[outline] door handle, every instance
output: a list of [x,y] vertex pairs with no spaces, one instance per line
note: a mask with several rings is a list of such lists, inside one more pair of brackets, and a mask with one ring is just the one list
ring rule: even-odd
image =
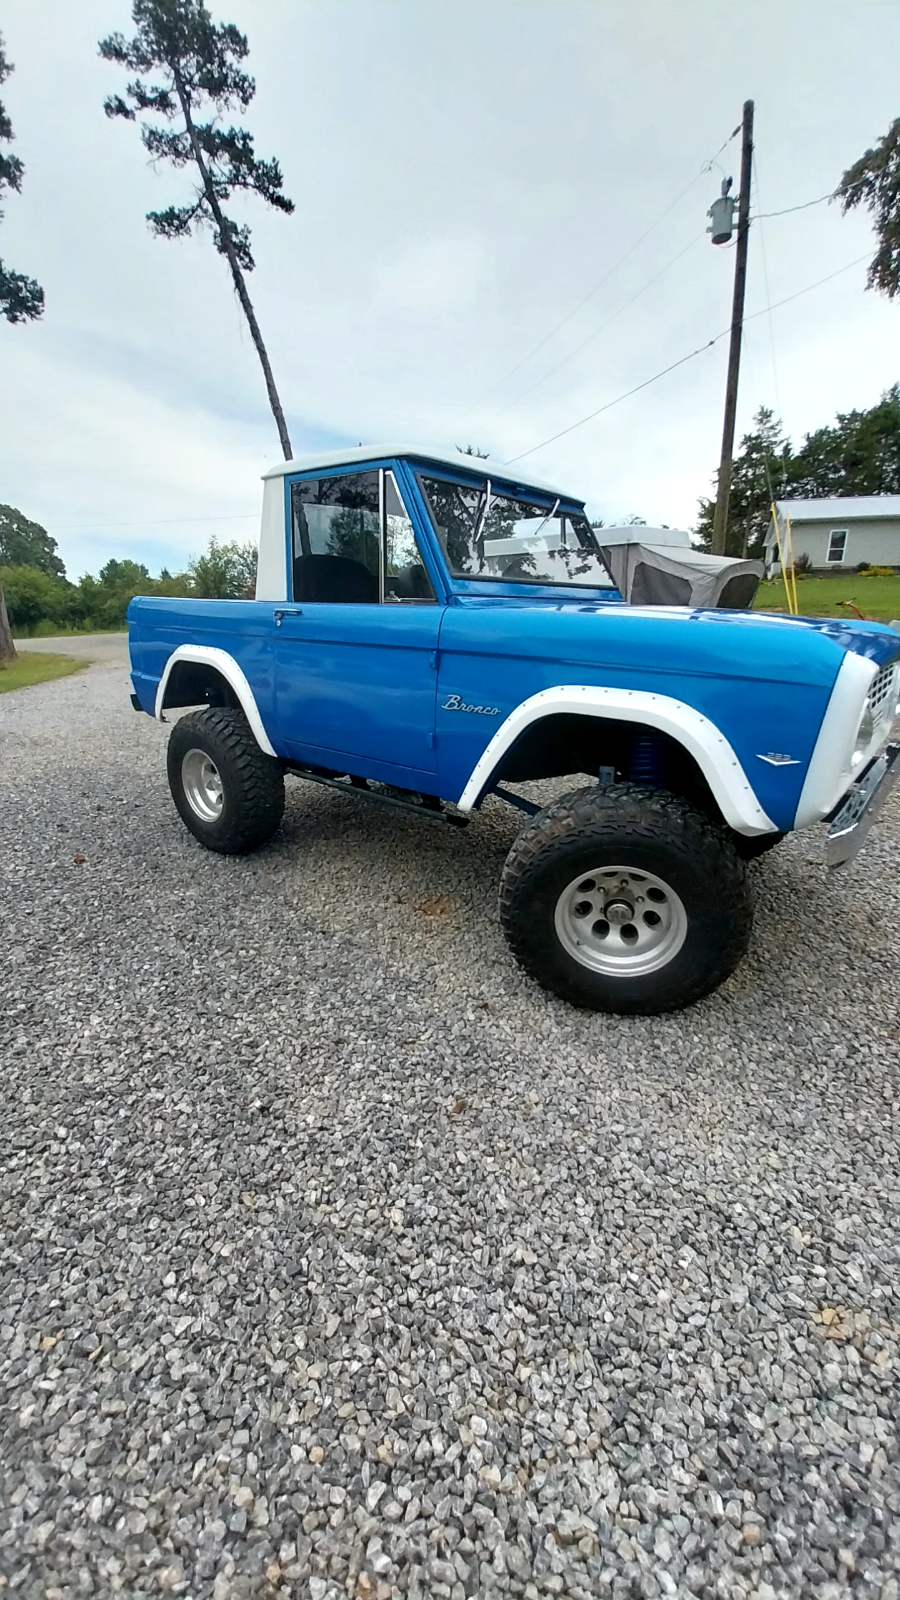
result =
[[280,627],[284,616],[302,616],[302,608],[292,608],[280,608],[274,610],[273,615],[276,625]]

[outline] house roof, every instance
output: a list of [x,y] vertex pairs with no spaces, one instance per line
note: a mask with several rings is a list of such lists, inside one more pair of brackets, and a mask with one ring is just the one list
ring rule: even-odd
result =
[[515,465],[509,465],[487,458],[471,457],[459,451],[417,445],[395,444],[375,445],[321,453],[278,463],[262,474],[264,480],[296,473],[396,458],[411,458],[417,461],[437,463],[457,470],[489,475],[494,479],[526,488],[533,488],[582,505],[584,499],[572,489],[552,485]]
[[865,519],[900,517],[900,494],[859,496],[787,500],[777,501],[777,507],[780,517],[789,517],[793,523],[816,521],[836,521],[840,523]]

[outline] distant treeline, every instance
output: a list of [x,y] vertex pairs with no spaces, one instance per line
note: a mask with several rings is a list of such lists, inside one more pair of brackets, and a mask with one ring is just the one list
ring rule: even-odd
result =
[[[837,414],[835,422],[805,435],[800,446],[795,447],[770,409],[762,406],[753,418],[753,429],[744,436],[734,460],[729,505],[726,551],[731,555],[761,558],[771,522],[773,500],[900,494],[900,384],[894,384],[872,408]],[[700,548],[711,550],[715,500],[704,497],[700,503],[700,516],[694,532]]]
[[208,598],[251,598],[255,588],[257,553],[255,544],[223,543],[211,537],[206,552],[191,560],[184,571],[174,574],[165,569],[154,579],[146,566],[128,559],[108,561],[96,577],[86,574],[76,583],[69,583],[53,537],[14,508],[0,505],[0,580],[12,631],[21,635],[51,633],[62,630],[103,630],[124,627],[127,605],[135,593]]

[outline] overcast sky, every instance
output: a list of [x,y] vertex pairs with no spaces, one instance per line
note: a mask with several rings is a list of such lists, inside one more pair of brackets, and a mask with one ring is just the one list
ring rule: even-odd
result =
[[[723,172],[739,174],[738,139],[703,177],[700,169],[735,128],[746,96],[756,99],[757,211],[774,211],[823,196],[899,113],[900,3],[894,0],[432,0],[217,0],[212,12],[247,31],[257,94],[246,119],[262,155],[278,155],[296,212],[288,219],[255,202],[235,211],[252,225],[257,269],[249,281],[288,417],[295,454],[387,439],[476,444],[501,462],[530,449],[723,331],[729,321],[734,251],[713,248],[703,230]],[[0,497],[47,526],[73,578],[116,554],[177,568],[210,537],[253,537],[260,499],[259,473],[281,454],[256,357],[234,299],[226,266],[206,237],[176,244],[152,239],[143,214],[186,195],[185,176],[149,168],[135,127],[103,116],[103,96],[123,87],[120,70],[97,59],[96,40],[114,29],[130,31],[129,0],[5,0],[1,24],[16,71],[3,90],[27,172],[22,195],[7,202],[0,255],[44,284],[47,310],[41,323],[0,329]],[[718,459],[727,339],[708,352],[526,459],[530,469],[585,496],[593,514],[691,526]],[[773,406],[795,438],[851,408],[872,405],[899,374],[900,308],[865,290],[865,261],[746,328],[738,431],[762,402]],[[751,232],[748,316],[865,256],[872,242],[866,219],[826,205],[756,224]],[[599,284],[595,294],[532,356],[528,354]]]

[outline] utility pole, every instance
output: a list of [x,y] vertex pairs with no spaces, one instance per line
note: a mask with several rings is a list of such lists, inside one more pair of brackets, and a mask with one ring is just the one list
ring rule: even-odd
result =
[[738,200],[738,222],[732,315],[722,440],[712,541],[713,554],[725,554],[737,401],[746,279],[752,163],[754,102],[748,99],[743,106],[740,188]]

